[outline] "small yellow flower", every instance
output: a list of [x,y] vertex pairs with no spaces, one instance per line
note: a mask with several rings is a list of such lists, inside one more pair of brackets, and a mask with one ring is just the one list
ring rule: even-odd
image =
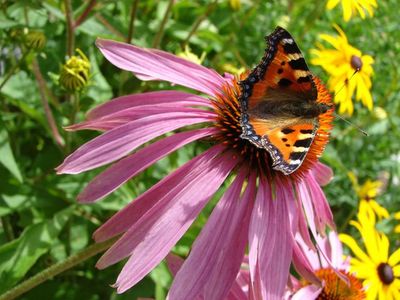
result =
[[364,246],[364,250],[359,246],[354,238],[346,234],[340,234],[339,237],[342,242],[350,248],[354,255],[350,260],[350,271],[355,273],[356,277],[363,280],[363,284],[366,290],[367,300],[391,300],[400,299],[400,248],[389,256],[389,241],[386,235],[380,232],[376,231],[375,226],[374,214],[369,216],[368,211],[360,208],[358,215],[358,221],[351,221],[351,224],[357,228],[361,235]]
[[366,11],[370,16],[373,16],[374,10],[374,8],[377,8],[377,1],[375,0],[329,0],[327,3],[327,10],[331,10],[335,7],[341,2],[342,6],[343,15],[343,19],[347,22],[351,19],[352,16],[357,14],[358,13],[362,17],[360,18],[365,19],[366,15]]
[[229,0],[229,4],[232,9],[236,11],[240,10],[241,6],[241,0]]
[[79,91],[88,85],[90,77],[90,63],[88,59],[85,55],[80,49],[75,49],[79,56],[73,56],[67,60],[67,61],[61,68],[59,80],[60,85],[64,87],[67,91]]
[[205,58],[206,54],[206,52],[203,52],[200,57],[195,54],[191,51],[190,47],[186,45],[185,48],[185,50],[177,53],[177,57],[178,56],[187,60],[195,63],[201,65]]
[[351,181],[352,181],[353,187],[357,194],[360,200],[360,207],[365,207],[371,211],[371,213],[375,213],[380,219],[389,217],[388,211],[375,200],[375,199],[380,192],[383,184],[383,182],[378,180],[374,181],[368,180],[361,186],[359,185],[358,180],[353,172],[349,172],[348,175]]
[[[394,217],[395,219],[400,221],[400,211],[396,213],[395,212]],[[398,225],[394,228],[394,232],[396,233],[400,233],[400,224]]]
[[245,72],[245,68],[243,67],[238,68],[234,66],[235,65],[228,63],[226,63],[221,66],[223,72],[227,72],[232,74],[240,76],[239,75]]
[[373,105],[372,97],[370,91],[372,85],[370,77],[372,76],[373,72],[372,64],[374,61],[372,57],[368,55],[362,55],[361,51],[350,45],[344,32],[336,25],[334,25],[340,36],[333,36],[325,34],[320,35],[320,38],[328,43],[336,49],[329,49],[320,44],[317,45],[319,49],[312,49],[311,52],[314,56],[310,63],[321,66],[330,76],[328,82],[329,90],[335,93],[335,103],[339,103],[339,114],[347,113],[351,116],[354,109],[352,99],[354,94],[357,101],[361,101],[363,105],[372,111]]

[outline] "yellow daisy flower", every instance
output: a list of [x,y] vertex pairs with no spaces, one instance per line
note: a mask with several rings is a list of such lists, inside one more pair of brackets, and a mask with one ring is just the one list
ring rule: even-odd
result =
[[372,111],[373,105],[372,97],[370,91],[372,85],[371,78],[373,71],[372,65],[374,61],[372,57],[368,55],[362,55],[361,51],[350,45],[344,32],[336,25],[334,25],[340,36],[333,36],[325,34],[320,35],[320,38],[328,43],[336,49],[329,49],[320,44],[317,45],[318,49],[312,49],[311,52],[314,56],[310,63],[321,66],[330,76],[328,83],[329,88],[335,95],[335,103],[340,104],[339,111],[340,115],[345,113],[352,115],[354,109],[352,99],[354,93],[357,101],[361,101],[363,105]]
[[380,192],[383,185],[383,182],[379,180],[373,181],[368,179],[364,184],[360,186],[357,178],[353,172],[349,172],[348,175],[353,185],[353,187],[357,194],[360,200],[360,206],[365,206],[365,209],[370,209],[374,213],[381,219],[389,217],[389,212],[375,200],[375,199]]
[[[400,211],[396,213],[395,213],[394,217],[395,219],[400,221]],[[396,233],[400,233],[400,224],[398,225],[394,228],[394,232]]]
[[363,284],[366,290],[367,300],[391,300],[400,299],[400,248],[389,256],[389,241],[386,235],[375,230],[375,215],[367,213],[369,212],[361,207],[358,216],[358,221],[352,221],[351,224],[357,228],[361,235],[364,245],[364,250],[359,246],[354,238],[346,234],[340,234],[339,237],[342,242],[350,248],[354,255],[350,260],[350,271],[355,273],[356,277],[363,280]]
[[370,16],[373,16],[374,10],[374,8],[377,8],[377,4],[376,0],[329,0],[327,3],[327,10],[331,10],[335,7],[341,2],[342,6],[343,15],[343,19],[347,22],[351,19],[352,16],[357,14],[358,13],[362,17],[360,18],[365,19],[367,11]]

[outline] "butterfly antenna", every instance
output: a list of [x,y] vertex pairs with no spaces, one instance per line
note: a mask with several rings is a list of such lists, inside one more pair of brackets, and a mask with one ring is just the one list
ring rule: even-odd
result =
[[[339,115],[335,113],[334,114],[335,117],[340,119],[345,122],[349,125],[355,128],[359,131],[366,136],[368,136],[368,133],[362,129],[358,126],[354,124],[348,120]],[[361,68],[357,68],[349,79],[346,79],[345,83],[343,85],[334,95],[335,96],[338,94],[353,77],[360,69]]]
[[346,85],[353,77],[360,69],[358,67],[354,72],[349,79],[346,79],[344,83],[340,89],[334,94],[334,96],[338,95]]
[[359,131],[366,136],[368,136],[368,133],[362,129],[358,126],[346,119],[339,115],[335,113],[334,112],[334,116],[340,119],[345,122],[349,125],[355,128]]

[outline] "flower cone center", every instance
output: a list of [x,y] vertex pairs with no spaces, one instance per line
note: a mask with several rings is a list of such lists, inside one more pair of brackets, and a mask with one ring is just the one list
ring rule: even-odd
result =
[[361,282],[352,275],[344,271],[339,272],[347,277],[350,283],[349,285],[338,277],[336,273],[330,268],[325,269],[321,269],[316,272],[317,277],[324,282],[324,286],[320,294],[316,299],[319,300],[358,300],[365,299],[365,294]]
[[386,284],[387,285],[391,284],[394,280],[394,273],[392,268],[389,264],[385,263],[381,263],[378,267],[377,269],[378,275],[382,283]]
[[352,68],[358,71],[360,71],[363,65],[363,63],[360,57],[355,55],[352,55],[350,63],[351,63]]

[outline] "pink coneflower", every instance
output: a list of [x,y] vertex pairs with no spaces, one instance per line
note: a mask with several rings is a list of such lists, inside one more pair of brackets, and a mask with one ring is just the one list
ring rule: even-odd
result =
[[322,284],[316,285],[304,279],[300,281],[291,276],[291,285],[292,293],[286,297],[292,300],[304,300],[302,299],[317,300],[329,299],[332,300],[361,300],[366,298],[365,292],[361,283],[354,275],[349,272],[349,260],[344,257],[342,249],[342,245],[336,233],[332,231],[324,238],[318,235],[316,237],[321,248],[319,253],[312,249],[303,241],[300,235],[295,238],[303,254],[309,263],[315,274],[320,280]]
[[[294,236],[298,233],[311,245],[308,225],[314,234],[324,231],[326,225],[333,226],[332,214],[320,186],[333,176],[329,168],[319,163],[317,159],[327,142],[332,119],[331,110],[320,116],[320,125],[313,144],[301,167],[292,175],[286,176],[272,169],[269,154],[241,137],[238,79],[231,76],[222,77],[214,71],[159,50],[144,48],[108,40],[98,40],[97,45],[108,60],[119,68],[130,71],[143,80],[163,80],[201,92],[206,97],[179,91],[162,91],[123,96],[102,105],[89,112],[87,121],[71,126],[70,130],[92,129],[104,131],[100,136],[85,144],[68,157],[57,169],[59,173],[77,174],[113,162],[117,162],[93,179],[78,197],[81,202],[88,203],[98,200],[109,194],[131,178],[170,153],[194,141],[205,138],[214,141],[214,145],[170,174],[117,213],[94,233],[94,239],[99,242],[121,234],[117,242],[100,258],[97,267],[103,268],[129,257],[116,282],[117,291],[121,293],[132,287],[162,261],[187,230],[200,212],[229,176],[233,179],[211,214],[210,218],[193,245],[191,253],[177,274],[169,292],[169,299],[195,299],[199,296],[209,299],[225,299],[237,275],[248,245],[251,294],[257,299],[281,299],[289,276],[289,269],[292,262],[297,270],[311,280],[317,280],[305,262]],[[201,128],[184,131],[167,136],[139,149],[144,144],[169,132],[195,124],[201,124]],[[330,103],[330,97],[321,83],[317,80],[318,102]]]

